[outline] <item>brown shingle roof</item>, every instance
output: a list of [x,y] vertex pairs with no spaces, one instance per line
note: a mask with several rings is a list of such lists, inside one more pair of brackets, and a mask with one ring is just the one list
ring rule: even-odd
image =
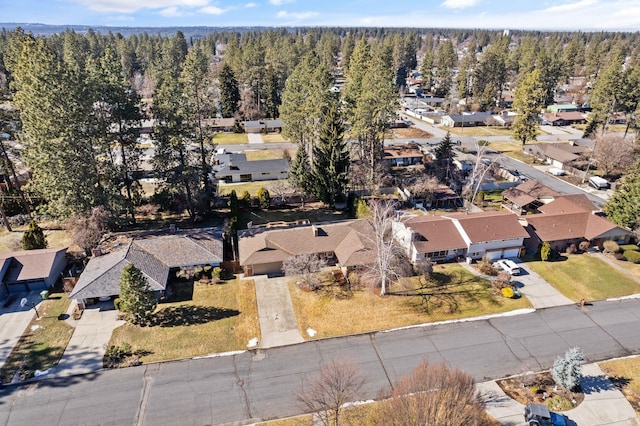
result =
[[572,194],[570,195],[564,195],[556,197],[553,201],[538,208],[538,210],[546,214],[574,213],[581,212],[590,212],[598,210],[585,194]]
[[446,250],[462,249],[466,248],[466,244],[451,219],[439,216],[417,216],[404,221],[404,224],[415,232],[422,236],[425,240],[416,240],[413,243],[417,251],[424,253]]
[[6,282],[13,282],[33,280],[48,278],[54,264],[57,255],[61,252],[66,252],[67,248],[52,248],[50,249],[44,249],[21,251],[5,253],[0,253],[0,265],[6,261],[10,262],[9,268],[2,279]]
[[503,197],[508,200],[522,207],[538,199],[545,198],[556,197],[561,194],[544,185],[534,180],[529,180],[516,186],[503,191]]
[[487,212],[469,213],[458,213],[448,214],[447,217],[457,220],[460,225],[471,241],[473,243],[505,239],[522,238],[528,237],[528,234],[519,222],[517,215],[510,213],[485,211]]
[[[333,252],[341,265],[352,266],[362,264],[368,257],[370,264],[372,253],[370,249],[371,244],[365,236],[369,227],[368,235],[371,235],[371,227],[366,220],[328,223],[301,226],[283,229],[253,228],[241,231],[239,241],[240,265],[277,262],[299,254]],[[317,230],[317,237],[314,233],[314,226]]]
[[537,234],[541,241],[555,241],[580,238],[584,238],[590,240],[597,238],[603,234],[618,228],[623,232],[627,232],[613,223],[602,217],[583,211],[583,212],[552,214],[542,214],[526,216],[526,220],[530,225],[532,230]]

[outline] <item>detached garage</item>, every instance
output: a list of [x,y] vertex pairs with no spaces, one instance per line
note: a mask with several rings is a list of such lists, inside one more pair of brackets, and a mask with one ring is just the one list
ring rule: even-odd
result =
[[67,264],[65,255],[68,248],[57,249],[46,249],[23,251],[0,254],[0,263],[2,266],[0,270],[0,280],[2,284],[0,287],[0,297],[3,297],[10,293],[16,293],[45,290],[53,286],[62,273]]

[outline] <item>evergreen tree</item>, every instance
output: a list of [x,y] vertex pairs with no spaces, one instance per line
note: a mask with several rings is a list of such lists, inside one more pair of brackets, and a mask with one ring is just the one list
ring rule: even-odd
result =
[[449,185],[455,183],[455,168],[453,161],[455,155],[453,151],[453,145],[450,134],[448,131],[445,136],[434,151],[435,158],[434,167],[435,167],[434,174],[438,179],[441,182]]
[[28,226],[28,228],[23,235],[21,243],[23,250],[27,250],[42,249],[47,248],[48,244],[47,240],[42,229],[38,225],[35,221],[31,221]]
[[269,191],[263,187],[262,187],[258,190],[257,195],[258,200],[259,204],[259,207],[263,210],[268,210],[270,207],[271,201],[271,197]]
[[582,365],[584,362],[584,356],[579,348],[571,348],[565,353],[564,357],[558,357],[554,362],[552,370],[552,376],[555,382],[570,391],[576,391],[580,385],[580,379],[582,376]]
[[223,65],[219,75],[220,98],[221,108],[221,113],[222,117],[234,117],[238,110],[238,104],[240,100],[240,95],[237,81],[233,71],[229,64],[225,62]]
[[452,75],[453,69],[457,61],[457,56],[454,50],[451,40],[445,40],[444,42],[440,43],[436,52],[436,70],[434,82],[436,96],[445,97],[449,94],[452,83]]
[[347,146],[344,140],[344,125],[338,109],[337,100],[330,105],[323,118],[323,124],[320,132],[319,143],[314,148],[314,163],[313,180],[314,194],[323,202],[332,208],[343,197],[348,180],[347,173],[349,158]]
[[607,218],[618,225],[631,229],[637,229],[640,225],[640,161],[637,161],[629,172],[624,177],[607,203],[604,207],[604,211],[607,215]]
[[290,169],[288,179],[292,186],[304,194],[312,193],[312,175],[310,171],[310,162],[305,145],[300,145],[297,151]]
[[539,69],[535,69],[524,76],[522,80],[518,85],[515,91],[515,98],[513,104],[513,108],[517,114],[512,127],[513,134],[514,138],[521,140],[523,145],[528,141],[536,139],[539,127],[538,116],[544,105],[545,92],[540,79],[541,75]]
[[119,282],[120,290],[120,310],[127,314],[127,319],[134,324],[145,324],[151,316],[157,305],[157,301],[155,295],[151,289],[146,278],[139,269],[129,262],[124,268]]

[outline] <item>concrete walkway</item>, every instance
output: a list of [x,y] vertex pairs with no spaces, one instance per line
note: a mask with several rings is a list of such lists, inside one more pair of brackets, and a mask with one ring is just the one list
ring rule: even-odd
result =
[[258,308],[261,333],[261,338],[260,347],[267,348],[292,344],[299,343],[304,341],[298,330],[297,323],[288,288],[287,283],[290,279],[286,277],[270,278],[263,276],[252,276],[255,284],[256,296]]
[[[35,316],[35,312],[32,307],[32,303],[35,303],[38,309],[40,306],[41,298],[38,292],[30,292],[32,293],[16,294],[10,295],[12,302],[5,307],[0,308],[0,368],[4,363],[32,320]],[[24,307],[19,306],[22,298],[27,298],[28,302]]]
[[[518,259],[513,259],[523,271],[520,275],[512,276],[512,281],[520,293],[527,297],[536,309],[575,304],[575,302],[563,295],[550,284],[537,274],[527,267],[523,262]],[[460,265],[475,275],[488,279],[495,279],[493,277],[482,274],[475,268],[464,262],[460,262]]]
[[249,144],[262,144],[263,142],[263,140],[261,134],[257,133],[248,133],[247,135]]
[[117,312],[113,307],[112,301],[95,304],[87,307],[82,316],[77,322],[75,330],[59,363],[47,377],[57,377],[77,375],[98,371],[103,368],[103,358],[113,331],[117,327],[125,323],[125,321],[117,319]]
[[[585,394],[585,399],[578,407],[563,413],[569,418],[573,425],[586,426],[614,425],[621,426],[640,426],[640,421],[632,407],[624,396],[603,373],[597,364],[588,364],[583,366],[583,377],[581,381],[581,386]],[[494,381],[477,384],[477,388],[486,404],[486,409],[489,414],[504,425],[524,425],[523,416],[524,406],[506,395]]]

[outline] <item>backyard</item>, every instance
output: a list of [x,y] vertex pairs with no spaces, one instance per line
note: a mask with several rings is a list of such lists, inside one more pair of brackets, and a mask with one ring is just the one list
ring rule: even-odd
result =
[[216,284],[194,284],[191,300],[160,304],[155,312],[151,326],[143,327],[132,325],[128,323],[114,330],[109,345],[121,346],[126,343],[130,344],[133,350],[142,354],[141,362],[151,362],[185,358],[235,350],[246,349],[249,339],[260,338],[257,308],[253,281],[242,281],[234,279]]
[[575,301],[586,300],[597,300],[640,293],[640,282],[637,281],[613,268],[603,261],[593,256],[586,254],[580,255],[570,255],[559,261],[549,261],[545,262],[539,261],[528,262],[527,265],[566,296]]
[[429,296],[423,297],[419,295],[399,295],[407,289],[416,289],[418,285],[418,277],[405,278],[391,287],[388,296],[379,297],[379,290],[371,291],[365,288],[355,288],[349,291],[332,282],[330,278],[325,278],[320,289],[314,292],[308,292],[298,289],[294,282],[290,282],[290,292],[300,331],[308,339],[307,328],[317,331],[315,338],[323,338],[446,320],[503,312],[530,307],[530,303],[526,298],[510,299],[494,295],[490,281],[476,276],[456,264],[435,265],[432,284],[425,291]]
[[[27,228],[27,224],[22,226],[13,226],[13,231],[9,232],[3,227],[0,231],[0,252],[9,252],[22,250],[21,241],[24,232]],[[43,229],[48,243],[48,247],[52,248],[61,247],[70,247],[70,250],[75,251],[81,250],[77,247],[73,247],[71,234],[68,230],[62,229],[47,229],[47,224],[41,224],[40,225]]]
[[241,209],[239,217],[239,223],[242,229],[249,222],[256,224],[265,224],[271,222],[283,221],[288,222],[304,219],[308,219],[312,223],[326,222],[347,219],[346,213],[342,211],[338,211],[320,207],[322,203],[315,203],[311,204],[306,204],[304,209],[297,208],[283,209],[273,209],[252,211],[248,209]]
[[53,292],[48,299],[42,301],[39,311],[40,318],[35,317],[25,331],[0,370],[1,383],[10,383],[17,372],[21,379],[32,378],[36,370],[44,371],[56,365],[62,356],[73,332],[73,328],[66,323],[63,316],[69,305],[69,301],[63,292]]

